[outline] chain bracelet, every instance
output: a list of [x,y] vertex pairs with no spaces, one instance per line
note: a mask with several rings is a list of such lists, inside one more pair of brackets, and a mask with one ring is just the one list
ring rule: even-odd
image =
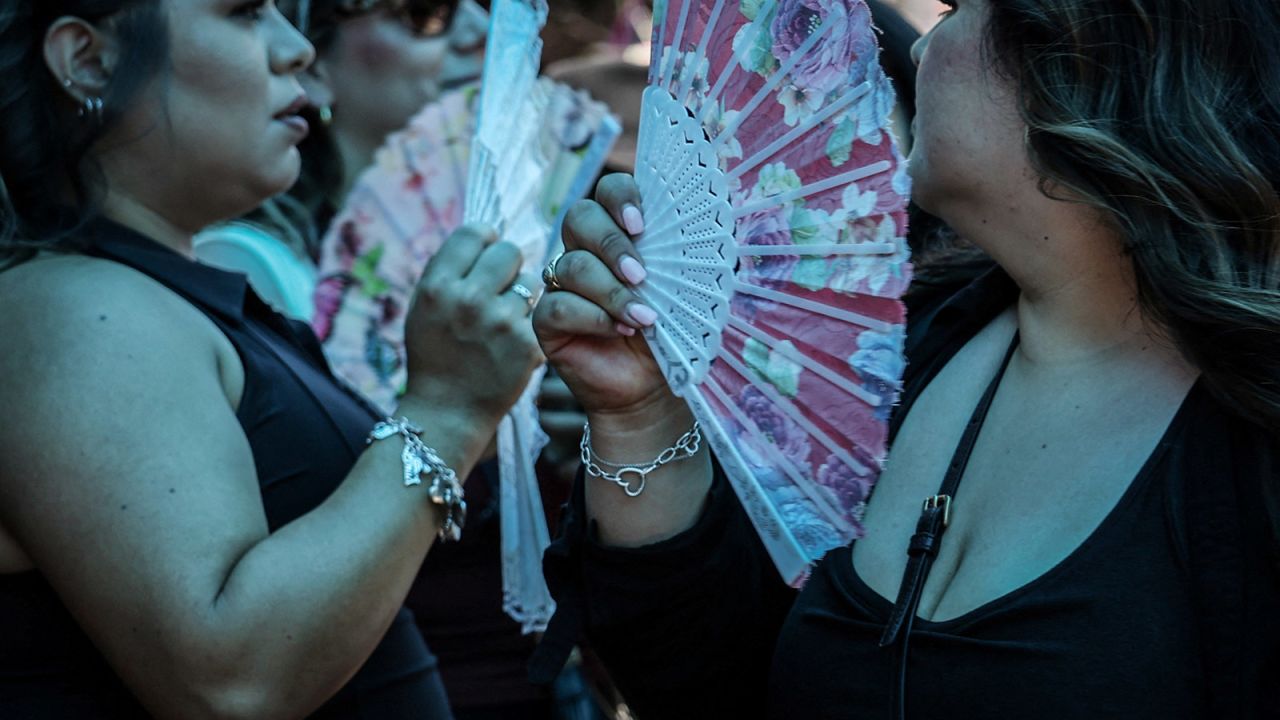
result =
[[[630,497],[637,497],[644,491],[648,475],[664,465],[692,457],[698,453],[702,439],[700,423],[695,422],[692,428],[678,439],[674,444],[661,452],[656,458],[645,464],[631,464],[613,463],[597,456],[591,446],[590,424],[585,424],[580,445],[581,460],[587,475],[601,478],[617,485]],[[627,476],[637,476],[639,481],[629,480]],[[615,472],[609,472],[603,466],[614,468]]]
[[403,482],[406,487],[421,485],[423,474],[429,474],[431,479],[426,491],[432,503],[445,509],[445,517],[437,536],[443,541],[458,541],[465,523],[466,511],[463,488],[455,473],[433,448],[426,445],[421,438],[422,428],[405,418],[396,419],[389,418],[376,424],[367,439],[366,444],[400,435],[406,444],[401,454],[403,468]]

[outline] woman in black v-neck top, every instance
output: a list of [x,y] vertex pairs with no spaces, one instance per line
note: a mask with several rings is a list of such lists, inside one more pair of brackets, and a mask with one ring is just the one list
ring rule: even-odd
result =
[[[915,200],[991,256],[999,267],[968,284],[920,285],[908,297],[907,367],[888,466],[863,518],[868,537],[824,557],[798,595],[781,581],[709,451],[657,468],[637,498],[584,471],[545,565],[560,607],[533,670],[544,677],[580,636],[593,644],[639,717],[900,718],[1280,717],[1280,568],[1277,535],[1280,477],[1280,155],[1273,128],[1280,124],[1280,50],[1268,39],[1280,30],[1280,7],[1261,0],[1199,3],[1143,0],[1118,8],[1101,0],[960,0],[918,45],[917,118],[910,161]],[[576,217],[565,234],[570,251],[553,271],[563,289],[547,295],[534,318],[545,352],[588,411],[594,455],[644,467],[693,422],[638,340],[601,341],[591,329],[598,314],[623,315],[622,210],[640,196],[628,178],[610,178],[597,191],[602,211]],[[1039,491],[1055,502],[1006,503]]]
[[[953,620],[915,623],[907,688],[911,716],[983,718],[1209,717],[1205,640],[1228,644],[1207,656],[1231,658],[1238,690],[1254,718],[1280,671],[1280,575],[1269,558],[1266,522],[1258,508],[1259,479],[1280,480],[1280,445],[1260,429],[1232,416],[1200,386],[1191,392],[1155,451],[1115,508],[1081,546],[1044,575]],[[583,626],[639,717],[890,718],[895,665],[878,643],[892,602],[867,587],[854,571],[849,547],[831,552],[818,566],[803,591],[797,594],[778,577],[749,520],[723,477],[717,474],[703,513],[695,526],[669,540],[640,549],[606,548],[587,525],[581,484],[567,509],[561,536],[548,552],[547,571],[562,607],[538,662],[555,665],[554,647]],[[956,293],[913,304],[903,405],[909,407],[932,376],[1017,292],[1007,276],[995,269]],[[1245,635],[1207,615],[1197,596],[1211,549],[1190,527],[1205,520],[1187,509],[1200,493],[1196,483],[1211,483],[1213,499],[1231,504],[1224,517],[1242,519],[1248,539],[1241,565],[1230,574],[1238,590],[1222,584]]]
[[243,213],[292,184],[299,171],[296,145],[307,133],[297,76],[313,61],[313,48],[269,2],[9,2],[0,18],[0,322],[0,392],[6,415],[0,431],[0,718],[451,718],[435,663],[403,601],[432,544],[455,538],[464,511],[452,472],[465,479],[539,361],[524,292],[513,292],[520,253],[479,227],[455,232],[428,267],[408,323],[410,381],[400,420],[387,423],[333,377],[310,330],[271,311],[238,276],[193,261],[190,237],[204,225]]

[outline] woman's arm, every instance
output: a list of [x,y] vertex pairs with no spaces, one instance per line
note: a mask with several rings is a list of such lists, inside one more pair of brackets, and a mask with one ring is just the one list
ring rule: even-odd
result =
[[[403,488],[399,440],[380,441],[366,451],[339,489],[317,509],[269,535],[251,452],[220,377],[217,331],[204,316],[158,285],[123,267],[84,259],[41,260],[7,274],[4,306],[23,310],[0,319],[7,352],[0,354],[0,390],[9,419],[0,425],[0,522],[12,532],[122,678],[154,715],[162,717],[302,717],[322,703],[357,671],[385,633],[439,528],[440,517],[420,488]],[[476,283],[446,283],[440,276],[465,276],[438,266],[416,329],[442,337],[461,315],[468,316],[472,334],[456,337],[453,375],[423,379],[401,411],[427,429],[423,437],[464,477],[488,442],[505,407],[517,396],[537,358],[530,330],[509,318],[518,302],[485,303]],[[485,242],[472,238],[451,261],[478,274],[487,262],[490,283],[504,288],[518,266],[518,257],[489,258]],[[432,361],[419,359],[418,371],[428,373]]]

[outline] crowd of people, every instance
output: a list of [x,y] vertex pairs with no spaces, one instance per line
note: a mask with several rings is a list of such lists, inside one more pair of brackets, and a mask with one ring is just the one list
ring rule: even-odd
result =
[[[582,421],[590,428],[589,452],[639,466],[665,454],[695,423],[638,334],[654,320],[635,291],[644,208],[622,150],[590,199],[572,207],[540,301],[529,301],[518,251],[489,227],[461,227],[431,259],[403,316],[407,379],[392,417],[334,374],[314,330],[317,259],[330,222],[384,138],[444,92],[481,80],[487,13],[475,0],[13,0],[0,9],[0,426],[0,718],[763,718],[1280,718],[1280,79],[1280,6],[1270,0],[956,0],[923,36],[890,5],[871,0],[883,65],[899,89],[893,127],[913,179],[910,239],[918,276],[909,293],[904,394],[890,421],[891,455],[865,513],[866,537],[826,555],[800,592],[782,582],[708,446],[654,469],[638,496],[575,467]],[[544,564],[559,609],[545,636],[526,635],[502,610],[494,434],[544,359],[554,372],[543,391],[557,429],[543,470],[558,533]],[[609,100],[631,131],[646,70],[620,55],[559,63],[549,72]],[[624,43],[629,19],[644,3],[618,3]],[[922,498],[946,495],[956,506],[920,509]]]

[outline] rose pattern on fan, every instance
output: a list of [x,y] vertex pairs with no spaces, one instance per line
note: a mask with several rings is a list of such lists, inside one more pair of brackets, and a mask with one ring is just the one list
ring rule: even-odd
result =
[[848,364],[863,382],[863,387],[877,396],[881,400],[876,410],[877,416],[887,421],[901,388],[901,379],[906,367],[904,352],[905,338],[905,325],[897,324],[884,333],[866,329],[857,336],[858,350],[848,358]]
[[792,86],[802,89],[826,94],[838,89],[846,82],[853,59],[862,55],[857,47],[858,33],[839,32],[840,23],[848,23],[851,12],[866,12],[865,3],[849,0],[783,0],[778,4],[772,24],[772,53],[780,65],[787,65],[811,36],[829,23],[834,27],[834,31],[828,31],[825,41],[804,54],[791,71],[789,79]]
[[[751,238],[751,245],[791,245],[790,209],[782,207],[774,206],[743,217],[737,224],[738,236]],[[799,257],[787,255],[767,256],[752,256],[744,254],[741,258],[743,270],[750,273],[764,285],[783,285],[790,282],[795,267],[799,261]]]
[[846,516],[859,520],[865,507],[865,502],[869,494],[873,478],[869,478],[856,472],[833,454],[829,454],[817,470],[817,483],[831,494]]
[[749,461],[758,467],[768,467],[774,464],[769,453],[770,447],[779,452],[787,459],[798,467],[807,467],[811,446],[810,440],[802,428],[779,408],[758,388],[751,385],[744,385],[737,398],[737,404],[751,421],[756,432],[748,430],[743,437],[746,447],[751,450],[748,456]]

